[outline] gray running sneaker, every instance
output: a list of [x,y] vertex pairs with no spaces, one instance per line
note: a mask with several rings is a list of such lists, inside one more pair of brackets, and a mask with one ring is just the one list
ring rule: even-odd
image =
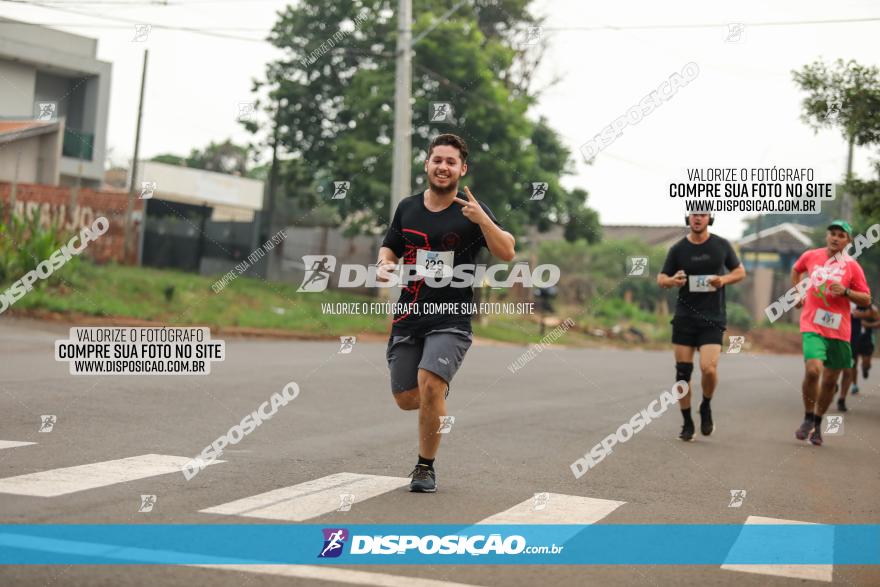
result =
[[814,422],[810,419],[805,419],[795,433],[796,438],[800,440],[806,440],[811,431],[813,431],[814,427]]
[[808,440],[815,446],[822,446],[823,442],[821,432],[819,427],[815,427]]
[[412,480],[410,484],[410,491],[414,492],[431,493],[436,492],[436,480],[434,470],[426,465],[418,464],[411,473]]

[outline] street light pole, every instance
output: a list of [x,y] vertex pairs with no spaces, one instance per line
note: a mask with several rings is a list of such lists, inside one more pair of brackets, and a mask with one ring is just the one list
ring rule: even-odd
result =
[[411,166],[412,162],[411,137],[412,116],[410,106],[412,78],[411,62],[412,58],[412,0],[399,0],[395,85],[395,107],[392,182],[389,216],[389,221],[400,201],[411,193]]
[[[134,150],[131,168],[127,210],[125,218],[124,257],[124,263],[131,253],[133,220],[134,196],[137,190],[136,185],[138,178],[138,164],[145,89],[148,58],[148,50],[144,50],[144,56],[136,129]],[[143,239],[146,228],[146,202],[143,203],[142,212],[136,255],[137,257],[136,264],[142,264]]]
[[[411,193],[411,167],[412,161],[411,138],[412,117],[410,106],[412,78],[411,64],[412,58],[412,0],[399,0],[397,49],[396,54],[394,126],[391,194],[388,221],[389,227],[394,213],[401,200]],[[399,288],[382,288],[379,294],[387,300],[400,293]]]

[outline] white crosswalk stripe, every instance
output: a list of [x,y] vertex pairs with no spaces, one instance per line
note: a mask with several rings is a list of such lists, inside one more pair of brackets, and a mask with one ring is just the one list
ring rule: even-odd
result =
[[[55,469],[0,479],[0,493],[14,494],[23,496],[54,497],[77,492],[170,473],[179,473],[182,477],[181,468],[191,459],[187,457],[153,454],[146,454],[138,456]],[[216,460],[212,464],[224,462]]]
[[375,572],[341,569],[325,566],[295,565],[190,565],[218,570],[226,570],[265,574],[302,579],[308,579],[332,582],[338,584],[366,585],[380,587],[480,587],[475,585],[432,579],[387,574]]
[[342,495],[351,495],[351,503],[356,503],[409,485],[409,478],[403,478],[342,472],[295,485],[274,490],[205,509],[199,512],[296,522],[303,521],[326,514],[339,509],[342,504]]
[[33,445],[38,444],[34,442],[16,441],[0,440],[0,450],[5,449],[14,448],[24,446]]
[[[832,582],[833,572],[833,565],[787,564],[723,564],[720,568],[727,570],[775,576],[828,582]],[[806,522],[756,516],[749,516],[744,524],[761,524],[765,525],[776,524],[811,524]],[[738,544],[734,543],[732,551],[736,550]]]
[[[339,505],[339,494],[345,492],[356,494],[357,501],[405,486],[409,479],[341,473],[294,486],[273,491],[208,509],[202,512],[261,517],[291,521],[300,521],[335,510]],[[532,498],[482,520],[476,524],[562,524],[583,525],[597,523],[626,502],[550,493],[539,500]],[[386,587],[473,587],[462,584],[437,580],[342,569],[323,566],[293,565],[193,565],[208,568],[267,574],[294,578],[320,580],[337,583]],[[568,536],[560,536],[561,543]]]
[[584,525],[594,524],[607,516],[627,502],[553,493],[547,493],[546,500],[542,497],[526,500],[508,509],[481,520],[478,524],[561,524]]

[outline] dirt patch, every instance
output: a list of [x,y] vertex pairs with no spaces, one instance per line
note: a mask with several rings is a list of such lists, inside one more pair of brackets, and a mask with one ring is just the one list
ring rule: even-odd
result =
[[747,352],[759,352],[777,354],[789,354],[800,355],[802,351],[801,335],[797,332],[782,331],[766,328],[758,328],[745,332],[736,332],[730,331],[729,334],[746,336],[746,343],[743,349]]

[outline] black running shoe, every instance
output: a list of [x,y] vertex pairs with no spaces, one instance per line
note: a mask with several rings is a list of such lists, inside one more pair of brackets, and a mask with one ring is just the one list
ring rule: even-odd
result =
[[412,480],[410,484],[410,492],[416,492],[432,493],[436,491],[436,480],[434,470],[426,465],[418,464],[411,473]]
[[805,419],[795,433],[796,438],[800,440],[806,440],[810,433],[814,428],[814,421],[811,419]]
[[679,438],[684,441],[693,441],[695,430],[694,422],[690,421],[683,424],[681,432]]
[[840,398],[837,402],[837,407],[838,411],[843,412],[849,411],[848,410],[844,398]]
[[702,435],[707,436],[711,435],[714,430],[714,425],[710,405],[700,405],[701,427],[701,431]]
[[867,379],[869,376],[869,372],[870,370],[867,366],[866,368],[863,364],[862,370],[862,374],[864,379]]
[[823,442],[821,432],[819,427],[815,427],[813,431],[810,435],[809,440],[814,446],[822,446]]

